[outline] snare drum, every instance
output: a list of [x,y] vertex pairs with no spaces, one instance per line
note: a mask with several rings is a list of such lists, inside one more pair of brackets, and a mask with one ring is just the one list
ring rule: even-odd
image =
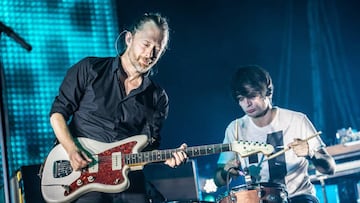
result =
[[217,202],[222,203],[287,203],[288,201],[287,193],[285,189],[284,185],[273,183],[256,183],[258,184],[242,185],[231,189],[230,193],[226,195],[222,195]]

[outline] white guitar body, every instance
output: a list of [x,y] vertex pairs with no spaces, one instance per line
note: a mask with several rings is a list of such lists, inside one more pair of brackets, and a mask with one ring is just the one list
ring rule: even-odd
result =
[[[87,138],[77,138],[75,141],[80,149],[85,152],[92,160],[89,166],[79,171],[73,171],[67,154],[63,147],[59,144],[52,149],[47,157],[42,170],[41,188],[44,199],[50,203],[61,203],[74,201],[82,195],[88,192],[95,191],[109,193],[115,193],[124,191],[129,187],[130,183],[127,175],[130,170],[141,170],[146,163],[157,162],[164,161],[172,157],[174,152],[180,149],[161,150],[157,150],[145,152],[140,152],[147,144],[147,135],[138,135],[113,143],[106,143],[100,142]],[[191,147],[188,147],[184,150],[188,157],[207,155],[229,151],[233,151],[238,153],[242,156],[248,156],[252,154],[261,152],[267,155],[271,154],[274,150],[273,146],[267,144],[243,141],[238,141],[233,143],[221,144],[215,144]]]
[[[129,187],[130,183],[127,177],[130,167],[122,162],[122,153],[137,153],[143,149],[147,143],[147,135],[138,135],[113,143],[105,143],[86,138],[78,138],[79,143],[85,150],[91,154],[92,158],[96,160],[94,164],[90,164],[89,168],[82,171],[72,171],[67,153],[60,144],[54,147],[49,154],[43,167],[43,170],[41,182],[41,188],[44,199],[50,203],[56,203],[69,202],[73,201],[83,194],[91,191],[95,191],[113,193],[124,191]],[[107,161],[106,159],[110,157],[113,157]]]

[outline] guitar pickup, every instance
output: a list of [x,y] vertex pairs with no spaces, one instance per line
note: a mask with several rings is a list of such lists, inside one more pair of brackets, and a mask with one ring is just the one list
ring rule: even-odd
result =
[[121,170],[122,168],[122,159],[121,154],[123,153],[119,152],[114,152],[116,153],[112,153],[112,170]]

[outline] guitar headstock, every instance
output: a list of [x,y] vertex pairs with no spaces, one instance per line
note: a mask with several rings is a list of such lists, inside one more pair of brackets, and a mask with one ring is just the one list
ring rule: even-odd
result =
[[273,146],[269,144],[256,142],[244,141],[238,141],[230,144],[231,146],[231,151],[234,151],[240,154],[241,157],[246,157],[256,153],[262,153],[265,155],[269,155],[274,151],[274,147]]

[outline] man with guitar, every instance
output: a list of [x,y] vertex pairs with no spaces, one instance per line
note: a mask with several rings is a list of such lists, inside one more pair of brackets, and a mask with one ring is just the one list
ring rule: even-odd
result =
[[[136,149],[146,151],[156,149],[160,146],[160,132],[162,125],[168,114],[168,97],[165,91],[150,79],[152,68],[166,50],[169,38],[169,28],[166,18],[157,13],[149,13],[142,16],[124,32],[124,50],[116,57],[101,58],[97,57],[88,57],[83,59],[69,69],[60,87],[59,93],[52,105],[50,116],[51,125],[58,140],[69,159],[69,163],[60,160],[51,164],[52,169],[51,174],[42,173],[43,177],[47,175],[54,179],[54,183],[50,184],[43,180],[42,185],[43,191],[46,195],[45,199],[50,202],[61,202],[92,203],[115,202],[123,203],[132,202],[140,203],[149,201],[146,191],[145,183],[142,171],[131,171],[127,180],[127,172],[120,170],[116,173],[112,174],[111,168],[123,169],[124,166],[115,164],[123,164],[125,159],[116,159],[123,154],[111,155],[112,163],[107,166],[100,163],[107,163],[106,154],[117,147],[110,144],[121,140],[128,139],[121,149],[125,151],[135,143],[143,142],[147,145]],[[188,155],[183,151],[187,145],[182,144],[179,151],[174,152],[165,162],[169,167],[174,167],[184,162]],[[58,187],[65,190],[61,194],[65,198],[54,196],[58,189],[51,189],[52,186],[56,187],[58,181]],[[147,135],[147,141],[132,139],[132,137],[140,134]],[[82,142],[78,137],[85,137],[95,141]],[[68,184],[60,183],[63,178],[71,180]],[[117,175],[120,177],[107,182],[113,175]],[[70,173],[76,175],[73,182]],[[89,184],[98,181],[105,184]],[[138,159],[138,157],[133,157],[129,159]],[[118,184],[122,187],[113,187]],[[56,169],[58,173],[52,172]]]
[[[218,161],[218,167],[215,177],[215,182],[219,187],[229,183],[229,177],[234,177],[244,174],[252,178],[245,178],[249,188],[253,187],[262,186],[262,188],[270,187],[284,187],[289,198],[279,197],[276,201],[276,195],[267,197],[270,199],[275,199],[275,202],[304,203],[318,203],[313,185],[310,181],[308,173],[308,160],[312,161],[318,171],[325,174],[333,174],[335,169],[335,164],[334,160],[327,152],[323,142],[316,132],[313,125],[304,114],[286,109],[272,106],[273,87],[272,80],[268,72],[259,66],[253,65],[249,65],[238,69],[233,76],[231,84],[231,92],[233,97],[245,114],[243,117],[236,119],[229,124],[226,130],[223,142],[228,143],[237,140],[255,141],[262,142],[272,145],[275,149],[275,154],[266,158],[260,154],[243,157],[231,152],[227,152],[220,154]],[[257,194],[261,196],[267,196],[266,192]]]

